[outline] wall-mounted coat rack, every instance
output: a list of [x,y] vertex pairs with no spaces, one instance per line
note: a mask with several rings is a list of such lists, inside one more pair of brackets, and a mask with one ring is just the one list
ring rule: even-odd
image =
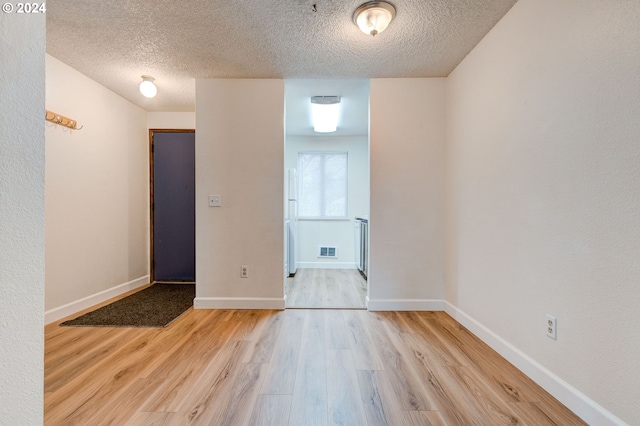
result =
[[46,120],[59,125],[64,126],[73,130],[79,130],[83,128],[83,126],[77,127],[77,121],[72,119],[53,112],[45,109],[45,118]]

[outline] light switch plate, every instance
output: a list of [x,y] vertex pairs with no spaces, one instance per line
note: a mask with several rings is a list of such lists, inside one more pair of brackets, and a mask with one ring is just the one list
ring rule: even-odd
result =
[[221,207],[221,195],[209,195],[209,199],[208,197],[209,203],[209,207]]

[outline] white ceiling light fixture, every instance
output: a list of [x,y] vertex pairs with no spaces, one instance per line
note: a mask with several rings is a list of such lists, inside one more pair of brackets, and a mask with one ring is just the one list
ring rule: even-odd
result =
[[154,83],[155,79],[153,77],[146,75],[141,75],[143,81],[139,84],[139,89],[142,95],[148,98],[152,98],[156,96],[157,92],[157,88]]
[[330,133],[336,131],[339,117],[341,100],[340,96],[313,96],[311,99],[311,108],[314,131],[320,133]]
[[396,9],[392,4],[384,1],[370,1],[363,4],[356,9],[353,15],[353,20],[363,33],[375,36],[382,32],[387,28],[389,24],[394,18],[396,14]]

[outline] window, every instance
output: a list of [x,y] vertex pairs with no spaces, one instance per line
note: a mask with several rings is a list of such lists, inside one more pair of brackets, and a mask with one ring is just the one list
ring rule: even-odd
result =
[[299,152],[298,157],[298,201],[299,217],[306,218],[347,218],[348,165],[348,152]]

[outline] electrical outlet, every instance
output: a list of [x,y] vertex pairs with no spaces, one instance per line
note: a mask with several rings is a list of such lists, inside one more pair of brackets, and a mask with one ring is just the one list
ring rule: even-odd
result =
[[242,265],[241,268],[241,278],[247,278],[249,277],[249,273],[248,266],[246,265]]
[[555,317],[548,314],[546,316],[546,335],[551,338],[555,340],[557,340],[557,321]]

